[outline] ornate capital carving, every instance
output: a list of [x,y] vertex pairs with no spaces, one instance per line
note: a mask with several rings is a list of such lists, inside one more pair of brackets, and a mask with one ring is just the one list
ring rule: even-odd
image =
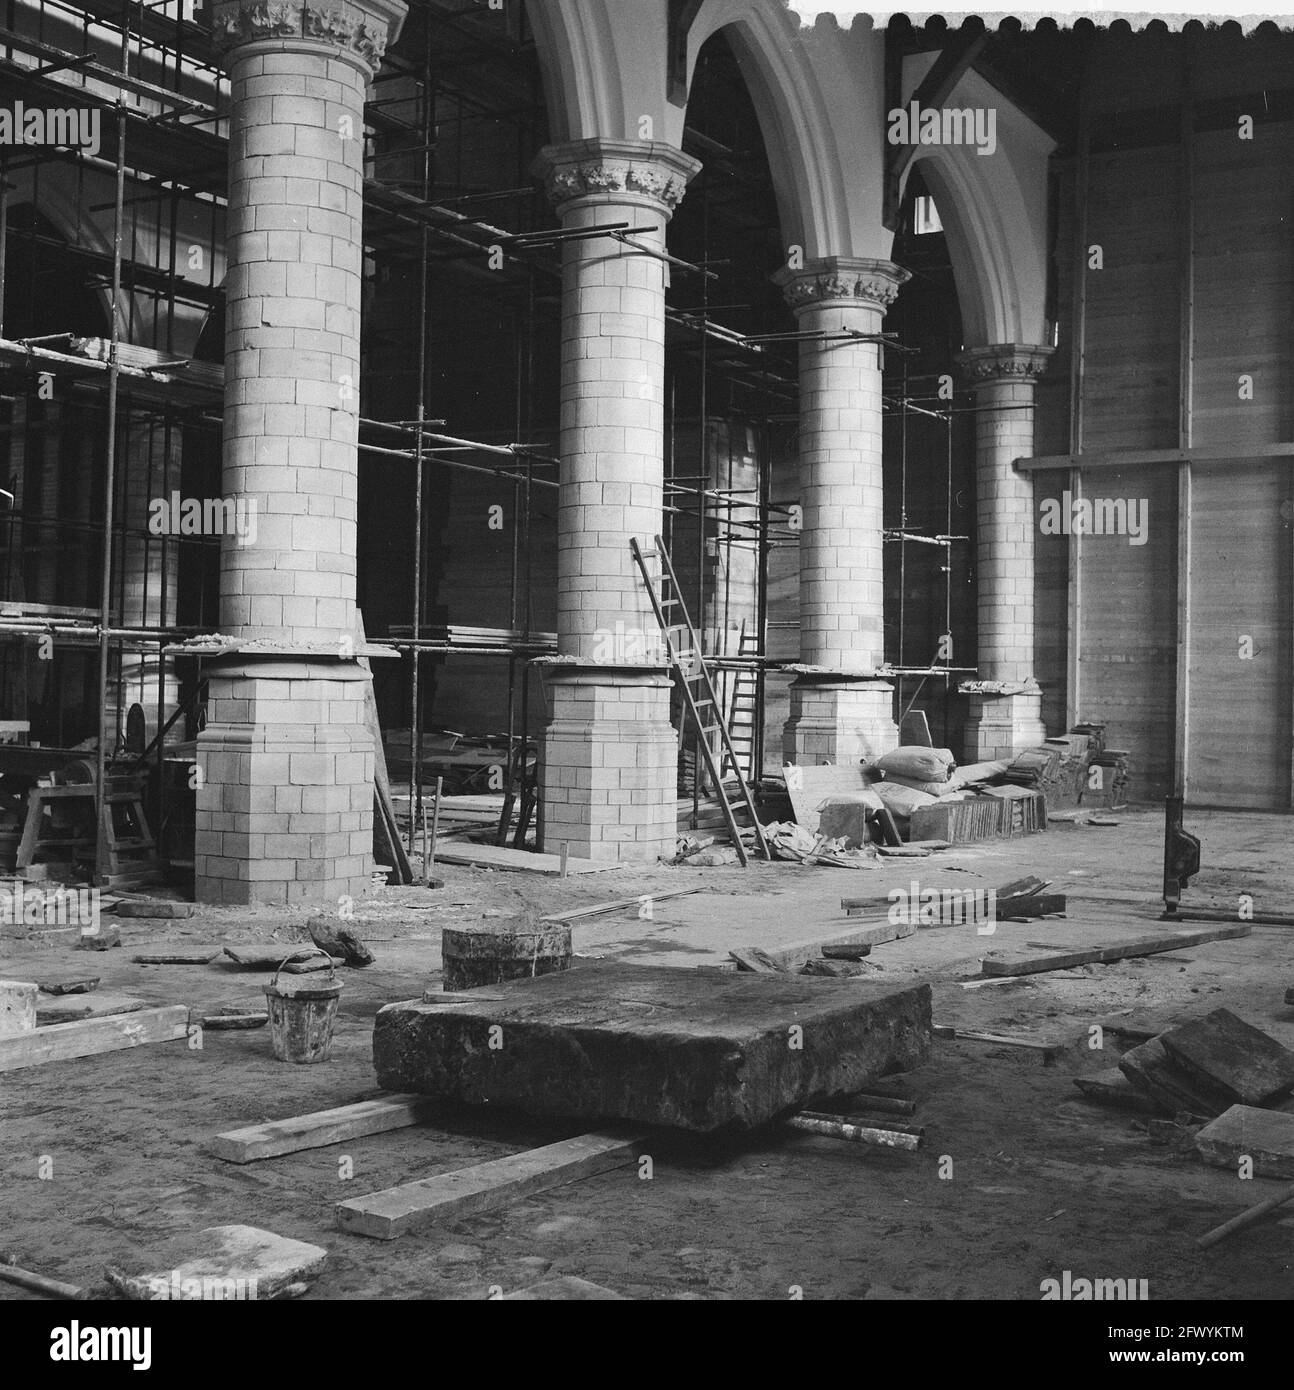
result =
[[892,304],[900,288],[912,276],[910,272],[890,261],[863,258],[828,257],[809,262],[803,269],[784,268],[773,276],[774,282],[781,286],[787,303],[796,311],[812,306],[852,301],[883,312]]
[[702,168],[700,162],[671,146],[655,142],[596,139],[543,148],[532,169],[545,180],[546,193],[558,211],[576,199],[605,195],[643,198],[660,206],[669,216],[681,200],[692,177]]
[[388,43],[394,41],[399,35],[407,10],[404,0],[218,0],[212,7],[213,42],[216,52],[224,56],[246,44],[266,40],[306,39],[333,45],[341,55],[356,58],[376,72]]
[[958,354],[956,360],[974,387],[1006,383],[1034,383],[1042,376],[1053,353],[1054,348],[1038,345],[998,344],[967,349]]

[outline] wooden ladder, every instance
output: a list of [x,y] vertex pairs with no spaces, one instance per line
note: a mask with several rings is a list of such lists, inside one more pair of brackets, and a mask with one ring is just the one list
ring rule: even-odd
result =
[[[743,808],[750,816],[758,853],[767,860],[772,857],[721,706],[695,630],[689,616],[663,538],[653,537],[654,550],[643,552],[636,538],[630,538],[631,550],[663,636],[671,673],[679,688],[687,714],[691,718],[701,752],[741,865],[746,866],[749,859],[733,812]],[[722,778],[730,767],[736,776],[740,800],[731,802]],[[647,559],[660,559],[661,578],[659,591],[647,564]],[[667,615],[677,609],[681,622],[672,623]],[[686,641],[683,650],[674,644],[676,636]],[[716,733],[720,744],[717,751],[711,739]]]
[[[734,749],[740,760],[740,774],[747,783],[753,785],[762,773],[762,769],[756,765],[759,743],[757,729],[760,718],[760,673],[752,667],[742,667],[733,673],[729,699],[728,724]],[[738,653],[742,657],[762,655],[759,636],[747,633],[744,622],[739,636]]]

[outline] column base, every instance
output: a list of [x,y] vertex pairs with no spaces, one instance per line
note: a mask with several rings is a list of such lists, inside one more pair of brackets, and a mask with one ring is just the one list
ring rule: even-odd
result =
[[210,675],[207,725],[197,738],[197,760],[202,782],[197,791],[195,854],[195,896],[202,903],[253,904],[340,903],[341,898],[359,899],[371,884],[374,745],[365,722],[365,685],[369,675],[356,665],[281,659],[269,662],[232,665]]
[[1005,695],[969,694],[970,714],[965,727],[965,758],[968,763],[996,760],[1009,760],[1022,750],[1042,744],[1048,735],[1041,716],[1042,691]]
[[783,728],[783,756],[786,763],[801,765],[835,764],[844,765],[872,760],[899,745],[899,730],[893,718],[893,689],[887,682],[875,680],[847,681],[799,680],[790,687],[791,714]]
[[677,732],[670,723],[670,679],[661,672],[630,669],[610,673],[604,665],[594,669],[564,666],[550,669],[548,692],[552,717],[545,734],[541,786],[544,850],[556,854],[565,841],[572,856],[603,862],[648,863],[673,856],[677,837]]

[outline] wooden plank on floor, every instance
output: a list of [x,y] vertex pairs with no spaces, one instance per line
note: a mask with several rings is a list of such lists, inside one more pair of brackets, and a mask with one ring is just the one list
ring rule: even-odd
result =
[[[490,845],[477,845],[461,842],[439,842],[435,856],[438,863],[489,868],[506,871],[528,871],[557,876],[561,870],[560,855],[535,853]],[[617,863],[600,863],[571,857],[567,862],[567,873],[571,875],[603,872],[619,868]]]
[[28,1032],[0,1039],[0,1072],[19,1069],[44,1063],[96,1055],[146,1044],[184,1039],[188,1032],[189,1010],[184,1004],[140,1010],[136,1012],[37,1028]]
[[644,1139],[608,1131],[596,1132],[464,1169],[340,1202],[335,1206],[338,1229],[387,1241],[417,1230],[503,1207],[530,1195],[636,1162],[643,1149]]
[[783,946],[765,949],[764,954],[775,964],[785,969],[794,969],[820,956],[825,947],[859,946],[874,946],[914,935],[918,929],[916,923],[900,924],[880,922],[828,935],[818,936]]
[[1116,944],[1079,948],[1041,955],[1025,951],[992,953],[983,958],[982,974],[987,977],[1012,976],[1067,969],[1084,964],[1109,963],[1123,959],[1167,952],[1217,941],[1246,937],[1252,933],[1252,924],[1246,923],[1135,938]]
[[436,1103],[426,1096],[399,1094],[249,1127],[217,1135],[209,1146],[210,1152],[226,1161],[243,1164],[411,1126],[430,1120],[438,1111]]
[[697,886],[647,894],[616,900],[543,916],[539,920],[544,923],[569,923],[621,910],[635,908],[701,892],[703,887]]

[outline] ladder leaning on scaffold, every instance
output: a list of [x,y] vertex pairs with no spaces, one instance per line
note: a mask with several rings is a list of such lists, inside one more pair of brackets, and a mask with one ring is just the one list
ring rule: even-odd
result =
[[[744,808],[750,816],[757,851],[765,860],[772,857],[734,746],[697,633],[689,617],[663,538],[655,536],[653,550],[644,552],[634,537],[629,544],[663,636],[671,672],[680,689],[684,705],[696,731],[699,747],[741,864],[745,867],[749,860],[734,813]],[[739,789],[739,801],[730,801],[722,778],[731,767]],[[661,578],[659,591],[646,561],[660,559]],[[681,651],[675,644],[675,635],[686,638],[687,648]],[[667,613],[676,608],[681,621],[671,622]],[[717,732],[720,738],[718,752],[710,738]]]

